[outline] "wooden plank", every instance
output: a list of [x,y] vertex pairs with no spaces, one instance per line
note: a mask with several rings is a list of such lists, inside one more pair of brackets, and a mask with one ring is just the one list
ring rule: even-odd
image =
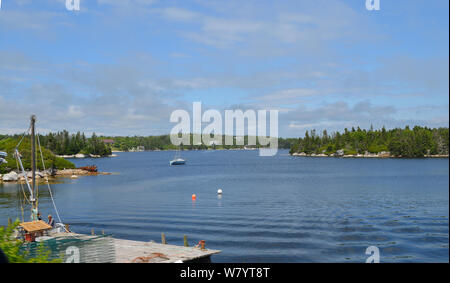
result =
[[121,263],[127,263],[136,262],[136,259],[141,259],[145,262],[172,263],[178,261],[182,261],[184,262],[208,257],[221,252],[218,250],[207,250],[209,249],[201,250],[200,248],[190,247],[185,247],[166,244],[162,244],[150,242],[143,242],[118,239],[114,239],[116,256],[116,262]]
[[[186,247],[167,244],[163,244],[152,242],[146,242],[118,239],[113,238],[116,259],[116,263],[131,263],[135,262],[156,263],[173,263],[179,261],[185,262],[187,261],[207,259],[213,255],[222,252],[219,250],[202,249],[194,247]],[[53,235],[55,238],[75,237],[81,239],[87,239],[94,238],[94,236],[71,233],[62,233]]]
[[26,232],[30,233],[42,231],[52,229],[52,227],[48,224],[45,222],[41,220],[37,221],[29,222],[24,222],[19,224]]

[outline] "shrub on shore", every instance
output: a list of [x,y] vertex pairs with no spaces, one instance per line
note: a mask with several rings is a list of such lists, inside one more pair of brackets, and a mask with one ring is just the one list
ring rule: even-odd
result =
[[19,225],[18,219],[15,223],[10,223],[5,227],[0,227],[0,248],[3,252],[7,258],[10,263],[62,263],[62,257],[57,259],[51,260],[50,255],[51,251],[42,243],[38,248],[34,257],[29,256],[27,252],[21,250],[22,242],[13,238],[14,231]]
[[[5,151],[8,155],[6,159],[7,163],[0,165],[0,173],[2,174],[10,172],[12,170],[17,169],[17,164],[14,155],[15,148],[19,141],[19,138],[5,138],[0,140],[0,147],[1,151]],[[59,169],[72,169],[76,166],[71,162],[62,158],[55,156],[52,152],[45,148],[42,148],[42,152],[44,160],[45,168],[48,169],[52,168]],[[19,147],[19,151],[21,155],[22,162],[25,170],[31,170],[31,143],[29,139],[25,138]],[[39,150],[37,148],[37,159],[36,164],[38,170],[43,170],[40,154]]]

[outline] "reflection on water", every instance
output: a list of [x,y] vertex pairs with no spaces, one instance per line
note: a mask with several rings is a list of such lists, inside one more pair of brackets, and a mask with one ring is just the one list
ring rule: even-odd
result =
[[[146,241],[159,241],[163,231],[169,243],[183,245],[183,234],[188,234],[190,245],[205,239],[207,247],[224,250],[212,259],[217,262],[364,262],[366,247],[377,246],[380,250],[380,262],[448,262],[449,244],[448,227],[449,205],[448,189],[449,167],[448,159],[418,159],[414,160],[309,158],[290,157],[284,152],[272,158],[260,157],[253,151],[198,151],[183,153],[190,163],[185,166],[168,167],[168,163],[174,152],[121,153],[117,158],[74,161],[80,166],[96,163],[101,170],[120,173],[115,175],[86,177],[53,186],[55,198],[62,218],[77,232],[90,233],[92,228],[112,233],[115,237]],[[18,185],[0,185],[0,205],[1,221],[20,215],[18,208]],[[43,214],[52,213],[51,202],[44,186],[40,188],[40,206]],[[217,195],[218,188],[223,188],[224,195]],[[191,195],[196,193],[197,199],[192,202]]]

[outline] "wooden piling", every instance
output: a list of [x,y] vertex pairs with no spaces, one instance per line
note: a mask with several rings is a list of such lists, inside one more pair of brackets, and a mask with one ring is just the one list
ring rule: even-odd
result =
[[8,226],[11,226],[12,224],[12,219],[10,218],[8,218]]
[[161,240],[162,244],[167,244],[165,235],[163,232],[161,235]]
[[93,228],[92,227],[91,234],[94,235],[95,235],[95,232]]
[[184,245],[185,247],[189,247],[187,236],[188,235],[184,235],[183,240],[184,238]]
[[205,250],[205,244],[206,244],[205,240],[201,240],[199,243],[200,248],[201,250]]

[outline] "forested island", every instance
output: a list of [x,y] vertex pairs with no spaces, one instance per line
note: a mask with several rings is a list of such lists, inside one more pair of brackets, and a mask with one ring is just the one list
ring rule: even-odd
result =
[[448,156],[449,152],[449,128],[431,128],[416,126],[411,128],[407,126],[403,129],[399,128],[388,130],[384,128],[375,131],[372,127],[368,130],[359,128],[345,129],[343,133],[337,132],[330,135],[325,129],[319,136],[315,130],[307,131],[304,137],[299,139],[291,146],[290,155],[311,156],[355,156],[360,157],[364,156],[371,157],[377,156],[382,157],[394,157],[419,158],[429,156]]
[[[449,128],[431,128],[416,126],[412,128],[408,127],[387,130],[383,127],[379,130],[358,128],[346,129],[342,132],[336,132],[329,134],[325,129],[320,135],[315,130],[307,131],[303,138],[278,138],[278,149],[290,149],[290,155],[313,156],[317,155],[324,156],[357,156],[364,155],[368,156],[379,155],[383,157],[405,157],[409,158],[431,156],[448,156],[449,148]],[[94,133],[90,138],[83,133],[79,132],[72,134],[65,130],[58,132],[39,136],[42,146],[48,150],[47,155],[51,153],[60,156],[73,156],[78,154],[89,157],[100,157],[111,156],[113,151],[145,151],[174,150],[179,148],[170,143],[170,135],[150,136],[98,136]],[[248,146],[248,136],[243,137],[245,145],[223,145],[226,137],[222,136],[222,145],[211,144],[207,145],[203,144],[193,145],[194,134],[190,134],[191,145],[182,145],[182,150],[201,150],[214,149],[218,150],[245,149],[255,149],[262,146],[258,143],[253,146]],[[0,150],[5,150],[11,147],[18,140],[19,136],[0,135]],[[49,164],[62,165],[60,160],[52,157]]]

